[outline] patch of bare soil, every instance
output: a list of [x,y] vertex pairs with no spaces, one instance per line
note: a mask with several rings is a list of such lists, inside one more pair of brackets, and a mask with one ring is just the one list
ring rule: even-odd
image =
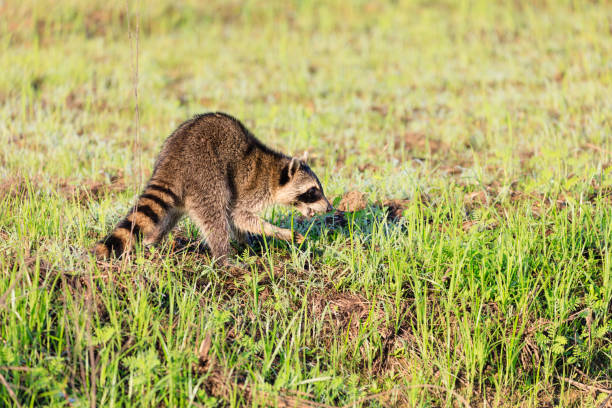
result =
[[397,150],[404,149],[412,151],[424,152],[428,152],[432,154],[435,154],[439,152],[447,152],[450,150],[450,146],[443,141],[429,138],[423,132],[407,132],[403,134],[396,136],[394,142],[394,149]]
[[[282,408],[304,407],[309,408],[331,408],[330,406],[313,401],[314,397],[312,394],[290,390],[285,390],[275,394],[263,390],[259,390],[246,383],[246,373],[241,373],[234,370],[229,370],[221,364],[215,355],[211,350],[212,342],[211,332],[205,334],[196,352],[198,359],[192,367],[193,373],[204,377],[203,386],[208,394],[225,400],[230,395],[236,394],[247,407],[255,404],[265,406],[272,406]],[[225,340],[232,341],[231,335]]]
[[[509,188],[504,188],[498,183],[491,183],[478,190],[464,194],[464,204],[469,211],[479,207],[488,206],[492,205],[501,209],[500,197],[505,197],[512,204],[527,202],[531,203],[533,212],[537,216],[548,208],[553,207],[560,209],[567,207],[568,203],[568,199],[572,196],[571,192],[560,193],[555,196],[537,192],[526,192],[515,190],[515,184],[510,185]],[[576,194],[573,198],[577,201],[592,203],[600,199],[605,202],[612,203],[612,187],[601,186],[594,182],[591,185],[590,192],[581,197]]]
[[[329,335],[340,333],[348,333],[349,337],[355,338],[358,334],[360,325],[364,323],[368,318],[371,309],[371,305],[369,301],[360,295],[356,294],[339,292],[332,292],[328,293],[316,293],[311,295],[309,299],[310,310],[310,314],[317,317],[317,320],[321,319],[329,324],[326,330]],[[372,319],[384,318],[384,312],[380,310],[373,310],[374,315]]]
[[80,203],[100,200],[105,194],[122,192],[126,190],[126,184],[124,179],[119,175],[110,178],[110,183],[92,180],[85,180],[80,182],[65,180],[57,180],[56,183],[45,181],[40,177],[35,177],[29,180],[24,177],[11,177],[4,180],[0,185],[0,196],[6,196],[14,198],[23,198],[27,196],[31,190],[33,193],[50,188],[55,190],[60,195],[70,200],[74,200]]
[[48,151],[47,147],[39,144],[35,139],[33,134],[29,132],[20,132],[9,137],[8,144],[15,147],[19,149],[25,149],[38,152],[45,153]]
[[603,187],[594,182],[592,184],[592,192],[586,196],[587,201],[592,202],[600,198],[605,202],[612,205],[612,186],[607,186]]
[[82,111],[86,108],[90,111],[96,111],[100,112],[105,111],[109,109],[109,105],[105,99],[98,97],[92,99],[89,106],[87,106],[88,102],[87,90],[82,89],[71,91],[66,97],[64,103],[66,108],[70,110]]
[[[323,326],[318,338],[324,342],[330,342],[339,336],[344,336],[349,342],[358,341],[360,332],[366,324],[375,326],[380,337],[381,346],[372,360],[372,367],[367,368],[364,363],[362,369],[381,374],[387,370],[398,368],[399,364],[392,357],[404,341],[409,341],[412,335],[409,327],[412,320],[412,315],[409,311],[409,300],[404,300],[397,312],[402,322],[398,331],[395,330],[393,323],[397,316],[388,315],[383,308],[382,302],[371,302],[359,294],[344,292],[339,292],[332,289],[326,292],[314,292],[308,296],[309,314],[317,321],[323,322]],[[368,351],[363,344],[360,349],[364,362],[368,360]]]
[[0,196],[5,197],[19,197],[27,194],[28,189],[28,185],[23,178],[17,177],[10,177],[0,182]]
[[473,166],[473,159],[468,157],[469,158],[459,158],[451,164],[440,165],[438,168],[440,172],[446,173],[447,175],[454,176],[461,175],[467,169]]
[[384,105],[375,105],[371,106],[370,110],[379,114],[384,117],[385,116],[387,116],[388,112],[388,106]]
[[110,184],[97,181],[86,181],[77,185],[67,182],[63,182],[59,184],[59,191],[66,197],[81,202],[93,200],[96,201],[100,199],[105,195],[109,193],[118,193],[126,190],[126,184],[122,177],[112,177]]

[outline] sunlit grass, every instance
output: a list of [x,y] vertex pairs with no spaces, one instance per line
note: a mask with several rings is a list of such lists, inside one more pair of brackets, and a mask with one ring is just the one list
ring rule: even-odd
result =
[[[0,21],[0,275],[0,374],[10,387],[0,386],[0,405],[189,406],[292,406],[308,400],[333,406],[524,406],[597,406],[612,386],[611,356],[612,120],[612,45],[607,2],[511,2],[500,4],[485,1],[387,2],[297,2],[129,3],[115,3],[71,1],[52,6],[46,0],[4,4]],[[213,269],[205,253],[182,243],[197,236],[197,229],[186,219],[164,244],[109,263],[94,261],[87,251],[129,208],[165,137],[182,121],[197,113],[219,109],[237,116],[267,144],[291,154],[309,152],[311,163],[336,205],[348,190],[364,191],[370,205],[344,216],[344,223],[303,222],[283,208],[267,211],[270,220],[309,234],[302,247],[266,240],[237,253],[243,268]],[[135,42],[128,37],[128,17],[133,35],[139,24],[138,82],[140,121],[135,121]],[[401,221],[389,220],[380,201],[402,198]],[[142,146],[133,147],[138,125]]]

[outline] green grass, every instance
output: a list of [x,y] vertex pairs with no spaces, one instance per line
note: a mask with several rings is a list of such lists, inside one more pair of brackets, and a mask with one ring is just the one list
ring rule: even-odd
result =
[[[0,4],[0,319],[0,405],[43,406],[389,406],[598,407],[612,387],[612,39],[610,27],[611,4],[605,1],[361,1],[185,2],[129,3],[117,2],[40,0]],[[197,113],[221,109],[241,119],[264,143],[296,156],[308,149],[312,165],[335,204],[349,190],[365,192],[369,206],[345,215],[346,224],[301,221],[286,209],[272,208],[265,217],[308,233],[308,240],[300,247],[269,241],[239,251],[244,268],[220,269],[211,266],[206,252],[197,249],[197,230],[187,218],[160,247],[137,250],[129,259],[97,263],[87,251],[127,211],[150,171],[163,140],[180,122]],[[393,222],[377,202],[401,198],[401,219]],[[136,26],[138,30],[138,79],[135,75]],[[134,89],[137,85],[140,116],[136,121]]]

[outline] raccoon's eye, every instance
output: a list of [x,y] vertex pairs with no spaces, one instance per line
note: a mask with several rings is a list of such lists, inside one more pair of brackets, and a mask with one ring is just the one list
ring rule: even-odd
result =
[[301,194],[297,197],[298,201],[306,203],[312,203],[318,201],[321,197],[320,191],[316,187],[312,187],[304,193]]

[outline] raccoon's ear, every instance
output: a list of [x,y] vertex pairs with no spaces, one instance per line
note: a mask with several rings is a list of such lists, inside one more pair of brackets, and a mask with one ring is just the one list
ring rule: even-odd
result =
[[300,159],[293,157],[290,162],[283,167],[280,175],[279,184],[282,186],[288,183],[290,179],[294,176],[299,169],[301,165]]
[[288,173],[290,178],[292,178],[299,169],[300,168],[302,163],[300,159],[293,157],[290,162],[288,168]]
[[305,150],[300,159],[302,162],[307,163],[308,157],[308,151]]

